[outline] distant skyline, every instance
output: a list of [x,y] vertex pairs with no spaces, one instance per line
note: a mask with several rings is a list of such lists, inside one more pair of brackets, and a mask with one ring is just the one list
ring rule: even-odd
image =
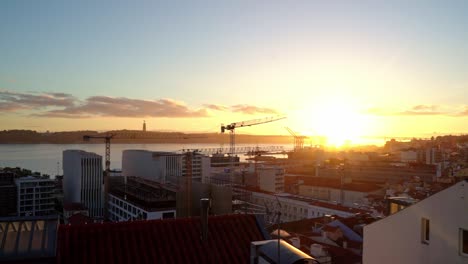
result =
[[357,138],[364,136],[406,136],[427,137],[431,135],[468,133],[468,30],[468,1],[174,1],[169,2],[155,1],[7,1],[0,1],[0,129],[29,129],[42,131],[140,129],[143,121],[147,122],[148,130],[206,132],[218,132],[220,124],[284,114],[289,118],[278,122],[244,129],[238,133],[267,134],[286,134],[285,125],[303,134],[328,136],[330,143],[338,145],[348,140],[358,144]]

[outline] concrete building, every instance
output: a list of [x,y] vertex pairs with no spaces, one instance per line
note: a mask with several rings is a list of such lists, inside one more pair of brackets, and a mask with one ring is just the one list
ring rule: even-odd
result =
[[381,220],[365,226],[364,230],[363,263],[403,263],[449,263],[453,264],[462,263],[468,263],[468,182],[464,180],[421,201]]
[[63,166],[64,176],[63,181],[64,199],[64,203],[81,203],[88,208],[90,216],[94,218],[100,218],[104,217],[104,203],[103,180],[103,174],[102,157],[94,153],[87,152],[80,150],[65,150],[63,153]]
[[109,217],[111,221],[120,222],[124,221],[139,220],[171,219],[176,217],[175,200],[171,207],[157,208],[146,207],[141,203],[136,202],[127,200],[111,193],[109,196]]
[[359,204],[364,205],[368,203],[367,197],[369,194],[380,195],[384,196],[384,192],[383,188],[376,186],[360,186],[357,184],[344,184],[342,190],[340,187],[320,186],[306,185],[302,185],[298,186],[299,190],[299,195],[332,202],[337,202],[342,204],[346,206],[352,206],[355,204]]
[[331,167],[320,167],[316,172],[315,176],[329,178],[339,178],[343,176],[346,178],[352,179],[352,181],[358,181],[378,183],[395,183],[412,179],[417,177],[426,182],[431,182],[436,178],[437,172],[436,166],[430,165],[413,165],[404,163],[400,164],[395,164],[391,162],[364,162],[364,163],[347,166],[342,170]]
[[15,183],[17,187],[17,216],[43,216],[52,215],[56,214],[54,206],[55,206],[54,197],[53,198],[55,184],[53,180],[45,178],[34,177],[32,176],[28,176],[15,179]]
[[277,167],[261,167],[257,169],[257,176],[258,186],[261,190],[271,192],[277,193],[284,192],[284,174],[285,172],[283,168]]
[[176,218],[176,193],[172,191],[165,189],[157,184],[137,177],[129,177],[125,179],[122,177],[114,177],[111,184],[111,189],[109,194],[108,209],[108,214],[111,221],[119,222],[133,220],[144,220],[165,219]]
[[[336,215],[342,217],[348,217],[353,216],[357,213],[370,213],[370,211],[354,208],[342,206],[334,203],[329,203],[320,201],[306,197],[284,193],[275,195],[274,193],[262,192],[251,192],[251,202],[257,205],[267,207],[267,218],[274,218],[277,211],[281,211],[281,222],[286,222],[318,217],[326,215]],[[267,219],[268,221],[272,219]]]
[[[122,158],[122,176],[135,176],[163,183],[169,183],[178,184],[184,177],[188,175],[186,165],[186,155],[172,152],[159,152],[143,150],[124,150]],[[192,180],[197,181],[203,181],[204,178],[209,178],[210,174],[210,158],[196,152],[192,157]]]

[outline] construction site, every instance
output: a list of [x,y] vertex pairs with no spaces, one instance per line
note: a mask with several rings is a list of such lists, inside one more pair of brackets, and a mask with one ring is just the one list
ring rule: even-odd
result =
[[[292,152],[297,153],[304,151],[304,141],[306,137],[299,135],[289,128],[285,127],[294,140],[294,148],[290,150],[280,146],[236,147],[236,129],[244,128],[282,120],[284,116],[278,116],[231,123],[220,127],[221,134],[229,134],[229,148],[215,148],[183,149],[172,152],[164,153],[152,152],[148,162],[158,160],[158,166],[163,166],[165,170],[161,176],[155,177],[157,173],[157,168],[148,169],[148,173],[139,175],[138,171],[126,168],[128,163],[123,160],[122,176],[110,176],[110,161],[111,141],[124,136],[110,133],[103,135],[84,135],[83,139],[87,141],[96,140],[105,141],[105,164],[104,187],[105,196],[114,195],[148,211],[171,209],[176,212],[176,217],[188,217],[200,215],[200,198],[211,198],[211,214],[247,213],[252,214],[268,214],[269,208],[252,203],[251,192],[266,189],[272,192],[279,193],[284,191],[284,168],[292,165],[297,166],[298,162],[294,163],[284,157]],[[140,168],[145,166],[141,157],[136,157],[134,167]],[[209,169],[204,164],[202,157],[209,159]],[[129,213],[128,219],[138,217]],[[106,200],[106,207],[110,202]],[[125,153],[123,159],[127,159]]]

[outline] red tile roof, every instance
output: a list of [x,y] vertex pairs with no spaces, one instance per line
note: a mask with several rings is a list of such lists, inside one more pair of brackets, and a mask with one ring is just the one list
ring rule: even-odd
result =
[[61,225],[58,232],[57,263],[190,263],[248,263],[250,254],[250,242],[265,239],[254,216],[250,215],[226,215],[209,217],[209,225],[208,237],[207,241],[201,241],[200,236],[201,227],[199,218],[143,221],[78,225]]

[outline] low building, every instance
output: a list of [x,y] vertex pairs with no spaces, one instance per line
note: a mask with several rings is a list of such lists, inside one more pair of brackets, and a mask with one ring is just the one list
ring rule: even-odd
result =
[[111,221],[119,222],[133,220],[146,220],[163,219],[176,218],[176,193],[161,187],[152,186],[146,182],[148,181],[135,177],[127,177],[126,182],[122,181],[118,181],[118,177],[114,177],[115,180],[112,181],[111,188],[109,195],[108,214]]
[[46,178],[28,176],[15,179],[15,183],[17,187],[17,216],[39,216],[54,215],[56,214],[55,209],[54,192],[55,184],[53,180]]
[[348,206],[354,206],[355,204],[359,204],[363,205],[368,203],[367,195],[384,195],[385,193],[382,187],[372,183],[347,182],[342,184],[339,179],[330,179],[318,177],[300,177],[300,181],[303,184],[298,184],[298,195],[305,196],[326,201],[336,202]]
[[421,201],[409,206],[398,212],[364,227],[363,263],[452,263],[468,263],[468,181],[464,180]]
[[275,215],[277,212],[281,212],[281,222],[286,222],[318,217],[326,215],[337,215],[341,217],[348,217],[353,216],[358,213],[370,213],[370,211],[356,208],[348,207],[333,203],[321,201],[307,197],[290,194],[286,193],[278,194],[256,191],[251,191],[251,202],[257,205],[266,207],[267,213],[267,221],[274,219],[276,220]]

